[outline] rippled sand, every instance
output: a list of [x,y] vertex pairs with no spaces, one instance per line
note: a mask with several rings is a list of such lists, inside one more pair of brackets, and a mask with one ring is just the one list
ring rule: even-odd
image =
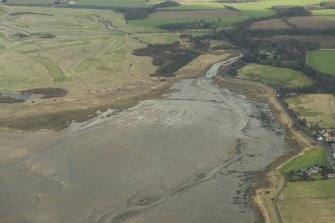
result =
[[214,86],[208,77],[181,81],[172,86],[171,92],[162,99],[144,101],[132,108],[122,112],[109,111],[90,121],[78,124],[73,124],[67,129],[58,133],[42,132],[17,134],[11,133],[0,133],[0,222],[45,223],[63,223],[78,222],[82,223],[103,222],[177,223],[230,222],[254,222],[255,214],[248,201],[250,187],[255,181],[255,174],[263,169],[285,151],[282,129],[275,123],[267,106],[263,104],[253,103],[240,96]]

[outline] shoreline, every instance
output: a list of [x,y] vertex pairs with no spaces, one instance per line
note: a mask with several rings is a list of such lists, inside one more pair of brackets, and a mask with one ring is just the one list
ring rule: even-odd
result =
[[[274,205],[275,197],[280,196],[280,191],[284,185],[284,178],[278,170],[284,165],[296,157],[302,154],[312,146],[312,142],[301,133],[294,129],[292,121],[285,110],[277,99],[275,89],[261,83],[238,79],[225,79],[222,77],[217,77],[216,82],[220,87],[224,87],[233,92],[244,95],[250,100],[264,102],[270,106],[272,112],[278,121],[283,127],[287,131],[285,139],[287,147],[289,148],[288,152],[274,161],[258,175],[258,184],[254,187],[250,197],[251,206],[255,208],[257,218],[255,222],[264,222],[266,223],[281,222],[278,218],[278,214]],[[254,94],[257,90],[259,94]]]
[[[272,163],[257,176],[257,186],[253,187],[252,193],[250,193],[250,200],[251,208],[255,209],[256,222],[278,222],[273,220],[275,215],[273,212],[275,210],[270,210],[268,204],[274,202],[271,200],[272,196],[276,196],[283,183],[283,179],[278,170],[284,164],[297,155],[302,153],[308,146],[303,146],[303,144],[310,144],[306,138],[298,132],[292,128],[292,123],[286,112],[276,99],[276,93],[274,89],[266,85],[256,82],[247,81],[238,79],[230,79],[226,80],[219,76],[216,76],[215,81],[220,87],[224,87],[232,92],[244,95],[252,101],[256,101],[263,102],[269,105],[273,114],[277,120],[287,132],[286,138],[285,140],[288,147],[298,146],[299,149],[290,151],[277,159]],[[155,89],[151,88],[140,94],[130,96],[108,104],[101,107],[94,107],[86,109],[84,112],[97,115],[96,111],[103,109],[106,110],[109,108],[116,108],[119,112],[136,105],[139,101],[163,97],[164,93],[169,92],[170,87],[175,83],[181,80],[186,79],[199,77],[211,67],[216,62],[212,62],[195,75],[186,75],[171,79],[168,80]],[[94,116],[86,116],[86,118],[79,120],[82,121],[94,118]],[[66,125],[62,128],[58,129],[50,128],[53,130],[59,131],[67,127]],[[22,129],[9,129],[9,131],[22,131]],[[232,55],[226,54],[226,59]],[[262,95],[262,91],[267,93]],[[258,91],[255,95],[255,90]],[[216,59],[219,61],[223,59]],[[39,129],[34,129],[35,131]]]
[[[176,208],[175,213],[187,213],[189,209],[189,198],[201,200],[201,205],[197,207],[204,212],[192,211],[188,215],[196,222],[197,216],[206,216],[210,219],[224,219],[223,217],[247,222],[254,221],[256,217],[254,209],[250,204],[250,185],[255,185],[256,176],[270,163],[268,156],[271,160],[283,153],[284,145],[283,136],[277,137],[274,131],[267,131],[265,126],[261,127],[261,121],[252,116],[255,107],[251,101],[228,91],[224,94],[221,89],[214,85],[212,81],[202,77],[197,80],[183,80],[171,89],[170,94],[165,96],[163,100],[150,100],[140,103],[134,108],[117,114],[118,118],[104,119],[108,114],[103,115],[99,118],[86,123],[79,124],[70,129],[69,135],[60,136],[57,143],[40,147],[42,150],[34,153],[20,162],[32,165],[26,170],[28,178],[31,171],[41,173],[44,182],[59,183],[64,186],[59,188],[47,187],[47,191],[40,201],[40,206],[52,208],[59,216],[64,215],[52,206],[47,206],[55,201],[47,196],[49,190],[56,194],[66,190],[69,185],[76,185],[76,181],[83,179],[97,179],[93,182],[85,180],[88,184],[95,185],[99,179],[106,184],[106,179],[112,180],[104,190],[106,194],[110,194],[110,198],[114,198],[114,188],[122,188],[119,184],[129,185],[128,189],[123,189],[124,197],[121,201],[110,200],[107,207],[103,208],[102,220],[116,219],[127,216],[135,211],[143,212],[142,218],[159,219],[159,216],[170,215],[168,210]],[[183,196],[168,205],[167,212],[156,213],[155,205],[166,199],[175,197],[177,192],[182,192]],[[252,120],[248,128],[250,132],[250,137],[256,140],[247,147],[243,147],[243,142],[248,143],[254,140],[240,141],[240,137],[246,136],[245,128],[250,116]],[[136,187],[142,188],[139,193],[122,175],[136,174]],[[114,210],[110,207],[120,203],[130,203],[132,206]],[[76,192],[79,201],[91,202],[90,197]],[[143,167],[148,168],[148,163],[158,167],[151,169],[155,174],[140,171]],[[161,137],[173,137],[166,141],[168,150],[161,144]],[[133,171],[133,165],[129,166],[123,164],[131,160],[139,171]],[[31,209],[32,215],[25,216],[25,218],[37,216],[38,209]],[[181,124],[181,128],[172,129],[168,127],[175,123]],[[66,177],[59,180],[59,176],[72,176],[76,176],[74,182]],[[277,152],[273,146],[268,147],[268,143],[274,143],[281,149]],[[194,138],[186,142],[181,133]],[[166,164],[162,166],[156,159],[162,159]],[[267,106],[257,108],[266,111],[270,112]],[[97,171],[81,171],[92,168],[88,167],[95,167]],[[107,171],[111,169],[118,169],[122,166],[123,171]],[[184,156],[191,157],[180,162],[179,158]],[[184,171],[179,175],[181,169],[174,167],[179,164]],[[91,193],[102,194],[99,189]],[[178,143],[169,144],[172,138]],[[257,159],[253,158],[252,153],[258,154]],[[149,147],[146,138],[152,140]],[[124,144],[123,136],[127,139],[128,143]],[[162,131],[157,135],[156,127]],[[266,136],[264,140],[260,141],[260,136]],[[156,119],[152,120],[153,114],[157,114]],[[75,209],[72,216],[78,216]],[[115,181],[115,177],[120,177],[120,181]],[[142,203],[144,199],[148,199],[148,203]],[[230,107],[222,106],[221,101]],[[232,132],[231,125],[237,128]],[[223,142],[227,146],[222,150]],[[165,174],[167,170],[171,170],[170,174]],[[198,126],[203,127],[193,132]],[[195,191],[200,197],[195,198]],[[212,210],[223,210],[217,212],[213,213]],[[172,157],[166,161],[165,156]],[[185,98],[191,101],[184,103]],[[33,141],[40,144],[39,139]],[[95,160],[96,155],[102,156]],[[146,212],[147,208],[154,211]],[[17,145],[17,139],[12,145]],[[235,157],[230,161],[229,156]],[[236,146],[240,142],[242,147]],[[37,192],[33,189],[32,195]],[[130,136],[135,136],[133,141]],[[33,144],[32,149],[37,149]],[[116,127],[119,131],[113,131]],[[22,185],[18,179],[18,185]],[[100,144],[91,143],[96,141]],[[197,133],[199,137],[193,136]],[[277,154],[272,158],[273,153]],[[145,190],[150,189],[150,193]],[[198,99],[195,103],[194,98]]]
[[[88,103],[87,95],[82,95],[76,106],[67,108],[72,103],[67,97],[54,100],[46,101],[47,105],[43,105],[41,110],[15,115],[9,112],[0,122],[0,131],[13,132],[18,132],[35,131],[43,129],[47,129],[57,131],[64,129],[73,121],[82,122],[93,118],[97,116],[97,112],[102,112],[108,109],[114,109],[121,111],[134,106],[141,100],[145,100],[159,98],[163,95],[168,92],[170,87],[175,83],[184,79],[196,78],[204,75],[213,64],[219,61],[227,59],[235,53],[227,51],[218,55],[209,53],[199,56],[176,72],[176,77],[169,78],[164,81],[160,81],[160,76],[155,83],[147,86],[141,86],[140,90],[131,93],[127,95],[117,95],[117,90],[113,91],[116,95],[112,93],[99,95],[98,102]],[[28,102],[21,104],[17,104],[3,105],[5,106],[9,106],[18,110],[31,110],[34,105]],[[57,107],[58,110],[54,111],[48,111],[49,106]],[[43,111],[43,106],[48,108]]]

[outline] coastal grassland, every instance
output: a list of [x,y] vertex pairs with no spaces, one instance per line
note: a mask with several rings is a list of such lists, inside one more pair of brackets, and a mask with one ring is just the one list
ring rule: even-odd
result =
[[89,70],[91,66],[93,66],[96,61],[97,63],[97,60],[93,58],[85,58],[87,59],[83,59],[75,69],[75,72],[78,73],[83,72]]
[[[107,10],[96,10],[32,7],[6,7],[7,14],[0,15],[5,25],[1,27],[1,37],[6,36],[6,40],[0,39],[4,49],[0,49],[0,79],[0,90],[11,91],[17,91],[29,88],[57,86],[70,90],[71,94],[79,94],[101,90],[111,90],[121,87],[134,86],[145,83],[150,83],[155,80],[148,75],[155,72],[156,67],[152,65],[150,57],[138,57],[131,54],[134,49],[146,47],[141,38],[147,38],[148,42],[161,38],[160,42],[170,42],[177,38],[174,34],[166,33],[165,37],[161,39],[162,33],[150,33],[151,37],[148,37],[149,33],[143,34],[144,37],[139,37],[131,25],[127,25],[122,14]],[[106,28],[104,24],[99,21],[99,16],[112,22],[119,29],[115,30]],[[25,14],[14,16],[8,14],[18,11],[40,13],[38,14]],[[41,38],[37,33],[48,33],[54,35],[54,38]],[[25,33],[28,37],[14,37],[15,33]],[[47,13],[53,16],[46,16],[42,13]],[[147,31],[146,27],[140,29]]]
[[[90,119],[96,116],[96,110],[104,111],[109,108],[118,109],[125,109],[133,106],[140,100],[158,98],[169,90],[169,86],[176,82],[179,78],[170,78],[163,82],[159,81],[147,84],[144,77],[139,76],[141,69],[148,70],[148,68],[142,66],[147,59],[141,60],[145,57],[138,57],[138,63],[133,63],[131,69],[135,76],[135,80],[139,81],[138,87],[133,81],[131,86],[122,86],[120,83],[118,90],[112,91],[108,89],[102,88],[93,92],[77,94],[70,89],[71,94],[64,98],[58,98],[54,100],[35,100],[34,104],[30,103],[10,104],[2,104],[0,112],[0,128],[11,129],[29,130],[48,129],[60,130],[64,128],[73,120],[78,121],[82,121]],[[205,54],[201,55],[176,72],[177,77],[183,78],[190,77],[196,77],[204,74],[215,61],[222,61],[231,55],[228,53],[219,55],[209,54]],[[67,86],[68,81],[61,82],[62,87]],[[80,87],[80,80],[74,78],[75,79]],[[86,75],[83,73],[81,79]],[[137,76],[138,76],[144,79],[138,79]]]
[[51,76],[52,76],[53,80],[58,82],[65,81],[66,79],[66,77],[63,72],[59,67],[57,63],[51,59],[46,57],[38,57],[38,59],[37,59],[48,71]]
[[292,223],[305,222],[307,223],[318,222],[326,223],[335,221],[335,216],[333,213],[335,206],[335,178],[330,180],[324,180],[305,182],[289,182],[287,186],[285,195],[283,200],[279,201],[279,206],[282,218],[284,222]]
[[134,38],[147,44],[157,44],[172,43],[177,41],[178,39],[178,33],[156,33],[153,35],[150,33],[136,33],[132,35]]
[[334,64],[335,58],[335,50],[319,50],[315,51],[312,51],[308,52],[307,59],[307,64],[312,67],[319,71],[335,76],[335,68]]
[[335,99],[334,95],[330,94],[304,94],[296,97],[288,98],[286,100],[290,109],[293,109],[296,114],[298,115],[299,119],[306,119],[309,124],[318,124],[320,127],[327,128],[335,127]]
[[306,150],[302,156],[298,156],[283,166],[280,170],[280,172],[284,175],[288,174],[291,171],[296,171],[302,168],[304,168],[317,165],[317,166],[322,165],[327,163],[324,150],[321,148],[311,148],[313,149]]
[[2,32],[0,32],[0,39],[5,39],[5,34]]
[[238,77],[244,79],[263,82],[264,83],[285,88],[298,88],[312,85],[314,83],[301,72],[286,68],[282,68],[271,66],[262,65],[256,64],[249,64],[238,71]]
[[[149,7],[154,4],[161,2],[161,0],[140,1],[138,0],[112,0],[114,1],[106,0],[75,0],[75,5],[92,6],[99,6],[104,7],[102,6],[121,7],[130,7],[128,6],[137,7]],[[53,1],[41,0],[8,0],[8,3],[14,5],[28,4],[31,5],[53,5]]]

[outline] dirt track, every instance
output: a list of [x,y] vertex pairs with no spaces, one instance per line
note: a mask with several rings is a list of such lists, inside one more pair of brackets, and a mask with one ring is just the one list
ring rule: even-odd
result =
[[0,189],[0,222],[94,222],[175,222],[236,222],[253,222],[256,214],[249,204],[250,186],[254,184],[256,174],[285,152],[283,129],[276,123],[268,106],[262,103],[252,103],[243,96],[235,94],[215,86],[211,78],[216,69],[212,69],[207,77],[179,81],[170,88],[171,92],[160,99],[143,101],[134,107],[119,113],[108,111],[94,119],[84,123],[71,125],[68,129],[58,133],[42,132],[20,134],[8,133],[0,133],[1,155],[11,153],[20,149],[20,153],[0,159],[1,182]]

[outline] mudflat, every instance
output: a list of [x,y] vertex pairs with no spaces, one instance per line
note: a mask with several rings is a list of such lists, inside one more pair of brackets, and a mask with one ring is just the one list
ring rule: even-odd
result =
[[[142,101],[136,106],[121,112],[110,110],[89,121],[81,123],[74,123],[64,130],[56,133],[40,131],[33,133],[0,133],[1,150],[0,157],[13,152],[13,155],[0,159],[0,222],[32,222],[36,223],[49,222],[79,222],[84,223],[101,222],[175,222],[254,222],[256,215],[249,202],[251,188],[257,180],[257,173],[262,170],[274,160],[285,153],[284,130],[276,122],[268,106],[262,103],[252,102],[242,96],[216,86],[211,78],[220,66],[214,65],[216,69],[210,69],[206,77],[179,81],[171,87],[170,92],[159,99]],[[13,151],[24,151],[17,154]]]

